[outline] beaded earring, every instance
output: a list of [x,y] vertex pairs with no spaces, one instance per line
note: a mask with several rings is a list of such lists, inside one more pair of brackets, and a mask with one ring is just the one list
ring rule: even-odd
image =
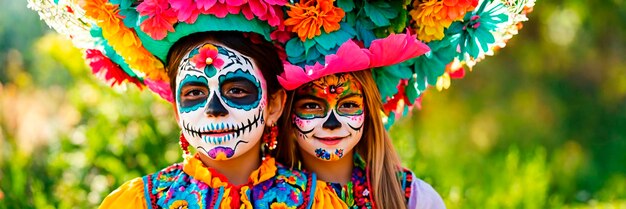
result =
[[278,142],[277,143],[278,128],[275,123],[272,123],[269,128],[266,128],[266,130],[263,135],[262,142],[262,153],[263,159],[272,155],[272,152],[276,149]]
[[179,140],[179,143],[181,147],[184,152],[184,155],[189,155],[190,153],[188,149],[189,145],[189,144],[185,137],[183,133],[181,132]]

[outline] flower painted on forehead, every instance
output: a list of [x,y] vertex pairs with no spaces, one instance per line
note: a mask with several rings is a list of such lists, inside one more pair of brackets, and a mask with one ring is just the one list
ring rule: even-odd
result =
[[324,95],[325,94],[339,94],[343,93],[344,89],[344,80],[342,76],[341,80],[339,77],[330,76],[313,83],[323,88]]
[[217,68],[221,68],[224,63],[223,59],[218,58],[218,48],[211,44],[206,44],[198,50],[198,54],[194,55],[191,59],[191,63],[192,61],[198,69],[203,69],[207,66],[212,65],[216,67]]

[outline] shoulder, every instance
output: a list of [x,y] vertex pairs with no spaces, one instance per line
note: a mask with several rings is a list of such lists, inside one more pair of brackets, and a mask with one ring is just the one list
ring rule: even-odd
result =
[[154,202],[154,198],[151,198],[153,193],[156,193],[157,188],[169,187],[174,181],[174,176],[176,176],[182,172],[182,168],[181,164],[174,164],[163,169],[155,173],[147,175],[142,177],[138,177],[126,182],[112,192],[104,199],[99,208],[103,209],[112,208],[154,208],[153,204],[148,205],[148,202]]
[[147,208],[144,193],[144,183],[143,178],[139,177],[126,182],[107,196],[103,201],[99,207],[99,208],[103,209],[112,208]]
[[406,174],[407,172],[406,179],[410,179],[410,184],[405,186],[407,186],[408,206],[409,209],[446,209],[445,205],[441,197],[430,184],[429,184],[415,176],[415,174],[408,170],[405,171]]

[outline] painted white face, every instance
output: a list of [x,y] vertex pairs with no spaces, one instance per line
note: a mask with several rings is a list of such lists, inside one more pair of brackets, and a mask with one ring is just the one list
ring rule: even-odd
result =
[[266,112],[266,83],[261,73],[255,66],[251,59],[235,51],[222,46],[217,46],[207,43],[192,49],[181,61],[176,81],[176,103],[179,115],[178,123],[182,127],[184,136],[191,146],[195,147],[197,151],[202,153],[215,160],[225,160],[237,157],[251,149],[261,138],[265,125],[264,116]]
[[298,144],[301,150],[322,160],[329,161],[337,160],[344,157],[344,153],[350,152],[362,137],[365,111],[361,85],[354,77],[349,74],[334,74],[319,79],[306,84],[296,90],[294,103],[291,116]]

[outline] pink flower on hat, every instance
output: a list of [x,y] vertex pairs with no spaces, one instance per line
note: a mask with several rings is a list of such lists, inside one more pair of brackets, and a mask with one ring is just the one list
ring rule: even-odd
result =
[[218,48],[211,44],[206,44],[199,49],[199,53],[195,55],[191,58],[191,62],[193,62],[198,69],[203,69],[208,65],[212,65],[216,67],[217,68],[221,68],[224,63],[223,59],[218,58]]
[[146,0],[137,6],[137,10],[141,16],[148,16],[148,18],[140,24],[140,29],[151,37],[157,40],[160,40],[166,37],[168,32],[175,32],[173,25],[178,21],[176,12],[170,6],[166,0]]

